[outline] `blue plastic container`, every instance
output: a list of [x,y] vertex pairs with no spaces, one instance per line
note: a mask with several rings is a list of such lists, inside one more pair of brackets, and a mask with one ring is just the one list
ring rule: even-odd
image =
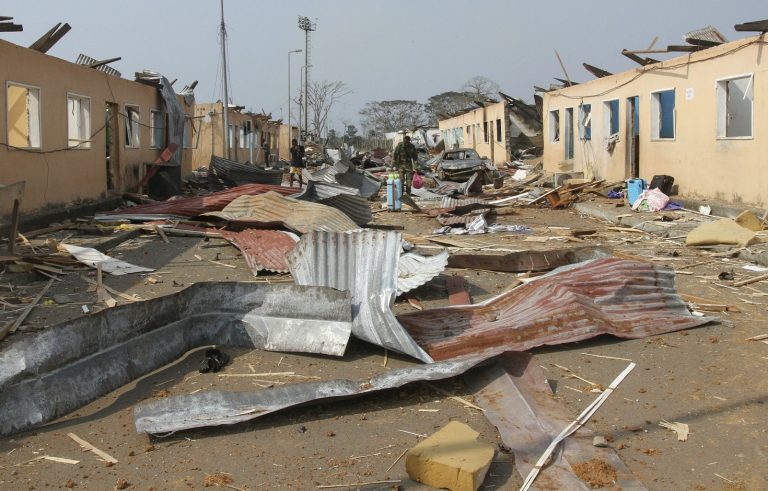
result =
[[627,199],[629,204],[632,205],[643,191],[647,188],[647,183],[644,179],[638,178],[635,178],[626,180],[627,190]]
[[402,183],[398,174],[390,174],[387,180],[387,206],[390,211],[400,211],[401,209]]

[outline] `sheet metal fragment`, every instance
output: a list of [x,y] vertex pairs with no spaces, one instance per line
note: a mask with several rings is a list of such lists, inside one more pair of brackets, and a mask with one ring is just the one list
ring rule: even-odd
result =
[[330,286],[337,289],[350,291],[352,295],[353,333],[358,338],[414,357],[428,363],[432,360],[414,341],[398,322],[391,310],[397,293],[398,265],[402,241],[400,233],[390,231],[358,230],[344,233],[335,233],[316,231],[305,234],[294,249],[287,256],[290,269],[297,284]]
[[603,334],[626,338],[639,338],[694,327],[710,322],[714,318],[693,316],[675,291],[675,272],[649,263],[613,258],[605,258],[562,267],[517,288],[481,303],[468,306],[453,306],[403,314],[398,319],[418,343],[437,361],[487,351],[524,351],[537,346],[559,344],[583,340]]
[[506,272],[544,271],[567,265],[594,259],[608,257],[612,254],[606,248],[589,246],[587,247],[560,249],[543,251],[533,250],[514,252],[501,255],[479,254],[465,254],[457,253],[450,256],[447,263],[451,267]]
[[425,284],[444,270],[448,261],[448,251],[442,251],[441,253],[430,256],[424,256],[413,253],[405,253],[400,256],[398,264],[397,292],[398,296],[404,293],[419,287]]
[[223,230],[216,231],[241,251],[244,259],[251,270],[256,275],[263,270],[281,273],[285,273],[289,271],[285,256],[295,245],[299,241],[296,235],[286,231],[272,230],[246,229],[238,232]]
[[485,360],[481,357],[474,357],[465,359],[391,370],[370,379],[360,380],[340,379],[328,381],[286,385],[250,392],[236,392],[210,391],[160,399],[139,405],[134,408],[134,420],[137,432],[153,434],[219,425],[229,425],[258,418],[283,409],[311,402],[315,403],[340,398],[349,398],[400,387],[413,382],[442,380],[460,375]]
[[212,344],[222,344],[271,350],[309,352],[340,356],[344,354],[351,330],[350,294],[329,288],[248,283],[212,283],[200,282],[172,295],[110,308],[92,315],[72,320],[33,335],[22,337],[4,345],[0,355],[0,433],[9,434],[62,416],[141,376],[175,360],[191,349]]
[[[573,416],[554,398],[543,372],[528,353],[505,353],[497,358],[492,366],[466,374],[465,379],[474,394],[476,403],[485,410],[484,415],[498,429],[503,441],[514,453],[516,468],[523,478],[529,474],[534,464],[554,438],[573,421]],[[592,488],[574,474],[571,465],[595,459],[603,460],[617,471],[617,488],[624,490],[640,491],[647,489],[631,472],[612,448],[599,448],[592,445],[593,435],[586,427],[582,427],[562,444],[562,451],[555,454],[552,462],[543,469],[535,482],[537,489],[586,491]]]

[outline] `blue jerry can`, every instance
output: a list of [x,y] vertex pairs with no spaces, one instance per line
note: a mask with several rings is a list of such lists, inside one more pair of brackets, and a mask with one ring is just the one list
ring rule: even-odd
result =
[[387,180],[387,206],[389,210],[396,211],[400,211],[401,207],[402,187],[402,183],[398,174],[390,174]]
[[644,179],[638,178],[635,178],[626,180],[627,188],[627,199],[629,204],[632,205],[639,196],[647,187],[647,183]]

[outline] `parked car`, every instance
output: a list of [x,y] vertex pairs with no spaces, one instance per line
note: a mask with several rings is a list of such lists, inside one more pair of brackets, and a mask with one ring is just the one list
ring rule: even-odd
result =
[[481,158],[477,152],[471,148],[458,148],[444,151],[436,162],[435,173],[437,178],[441,180],[449,180],[461,182],[468,180],[475,172],[480,171],[492,172],[496,169],[490,160]]

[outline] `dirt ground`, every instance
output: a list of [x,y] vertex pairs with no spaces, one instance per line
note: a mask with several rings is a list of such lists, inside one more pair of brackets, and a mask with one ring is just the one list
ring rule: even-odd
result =
[[[295,408],[233,426],[181,432],[163,438],[136,434],[131,409],[141,401],[211,389],[243,391],[306,380],[365,377],[417,363],[365,343],[352,341],[344,358],[256,351],[223,347],[234,359],[222,372],[201,374],[196,371],[203,356],[200,349],[46,426],[0,440],[0,489],[45,489],[49,488],[167,490],[204,489],[206,477],[222,472],[231,489],[315,489],[319,486],[350,484],[336,489],[431,489],[408,479],[401,453],[451,420],[463,421],[481,433],[479,438],[500,448],[481,490],[516,489],[523,481],[514,469],[514,458],[502,450],[500,436],[481,412],[445,395],[444,391],[472,401],[460,378],[432,384],[418,383],[405,388],[337,402]],[[591,383],[607,385],[631,360],[639,364],[587,425],[596,435],[604,435],[633,473],[651,490],[759,490],[768,488],[768,449],[766,407],[768,383],[763,376],[768,358],[768,345],[744,339],[768,332],[765,304],[768,287],[764,282],[736,288],[716,277],[721,271],[735,271],[738,280],[754,273],[741,269],[745,262],[712,256],[712,251],[686,248],[682,240],[609,229],[607,224],[569,211],[530,208],[499,217],[496,222],[530,225],[532,234],[502,234],[450,237],[486,254],[497,249],[517,250],[599,245],[676,269],[679,291],[736,306],[740,312],[717,312],[722,321],[694,329],[636,341],[603,337],[585,342],[533,350],[558,396],[574,417],[595,398]],[[272,281],[276,275],[254,278],[237,251],[222,240],[172,237],[170,245],[148,234],[128,241],[109,252],[113,256],[158,270],[152,274],[104,278],[106,284],[119,291],[146,299],[175,292],[197,281]],[[45,301],[33,311],[21,336],[82,314],[81,304],[94,308],[95,296],[79,272],[72,272],[54,285],[44,299],[67,293],[72,303]],[[463,275],[474,302],[492,297],[515,281],[517,274],[450,269],[410,294],[428,308],[447,304],[444,275]],[[376,212],[376,223],[405,226],[404,233],[425,237],[440,225],[433,219],[408,213]],[[119,463],[108,466],[67,436],[71,431],[118,459]],[[687,423],[691,428],[687,442],[678,442],[675,433],[658,425],[662,421]],[[564,227],[597,230],[576,243]],[[32,296],[47,279],[37,278],[37,289],[3,290],[24,297]],[[34,459],[44,455],[80,460],[76,465]],[[296,376],[227,376],[290,371]],[[399,313],[414,309],[401,297],[394,308]],[[441,246],[436,243],[417,247],[423,253],[436,253]],[[92,244],[94,237],[71,237],[70,243]],[[697,216],[681,212],[684,220],[697,220]],[[31,241],[42,248],[46,236]],[[364,486],[352,483],[395,481]],[[64,238],[64,231],[47,236]],[[208,260],[234,265],[231,269]]]

